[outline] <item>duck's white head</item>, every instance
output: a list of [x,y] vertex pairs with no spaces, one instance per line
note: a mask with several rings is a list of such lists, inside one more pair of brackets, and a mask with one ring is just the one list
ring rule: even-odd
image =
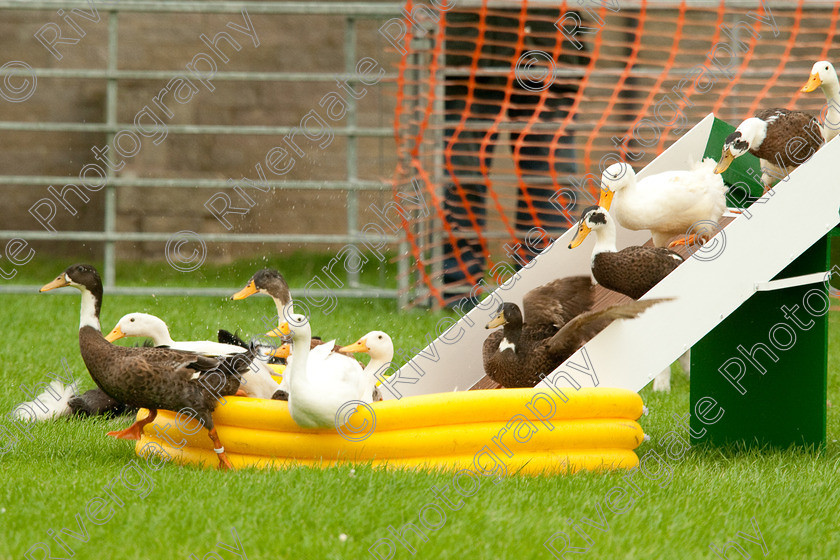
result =
[[830,62],[823,60],[815,63],[812,68],[809,80],[801,89],[802,92],[812,92],[818,87],[822,87],[823,91],[828,95],[832,95],[840,92],[840,82],[838,79],[837,74],[833,66]]
[[611,204],[614,194],[621,189],[626,187],[633,183],[635,179],[635,173],[631,166],[623,162],[619,162],[611,165],[602,173],[601,180],[601,193],[598,205],[608,210]]
[[286,336],[290,335],[293,344],[300,343],[302,349],[303,345],[308,350],[311,339],[311,329],[307,316],[300,314],[292,313],[287,316],[288,320],[281,323],[276,330],[280,335]]
[[143,337],[152,338],[156,345],[166,344],[171,341],[170,334],[167,326],[163,320],[155,316],[144,313],[131,313],[122,317],[112,331],[105,337],[109,342],[113,342],[124,337]]
[[718,174],[724,172],[731,164],[735,159],[747,153],[752,149],[758,149],[766,137],[767,131],[767,122],[755,117],[752,117],[742,122],[735,131],[728,135],[725,140],[720,160],[715,168],[714,173]]
[[581,219],[578,225],[577,235],[569,245],[570,249],[577,248],[593,230],[600,239],[601,235],[600,232],[612,233],[612,235],[606,235],[607,238],[611,237],[614,245],[615,230],[615,226],[609,213],[605,208],[598,206],[591,206],[583,210]]
[[393,360],[394,348],[391,337],[386,333],[382,331],[371,331],[354,343],[348,346],[343,347],[341,351],[344,353],[361,352],[370,354],[372,360],[379,360],[389,362]]

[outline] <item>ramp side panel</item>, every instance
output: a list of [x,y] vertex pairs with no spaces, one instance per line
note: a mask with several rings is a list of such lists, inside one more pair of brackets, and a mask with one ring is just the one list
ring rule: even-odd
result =
[[[707,261],[690,258],[649,292],[643,299],[670,297],[674,300],[653,307],[636,320],[615,322],[554,371],[570,373],[583,386],[620,387],[638,391],[681,354],[692,346],[754,294],[756,283],[770,280],[840,223],[840,174],[830,171],[840,159],[840,143],[835,139],[816,153],[811,159],[793,172],[785,182],[774,189],[774,194],[750,207],[750,218],[745,214],[737,218],[713,239],[720,243],[725,239],[725,247],[717,258]],[[580,373],[572,364],[583,366],[587,357],[595,373],[594,377]]]
[[[482,345],[489,333],[484,327],[502,300],[521,305],[523,294],[556,278],[577,275],[590,275],[591,248],[567,249],[576,232],[570,229],[515,276],[463,317],[454,316],[451,320],[438,323],[438,332],[427,334],[426,347],[421,351],[413,350],[415,357],[398,371],[398,377],[381,385],[384,399],[468,389],[484,376],[482,360]],[[714,122],[714,115],[709,114],[637,174],[639,178],[669,170],[685,169],[703,154]],[[648,231],[632,231],[620,228],[618,232],[617,248],[643,244],[651,238]]]

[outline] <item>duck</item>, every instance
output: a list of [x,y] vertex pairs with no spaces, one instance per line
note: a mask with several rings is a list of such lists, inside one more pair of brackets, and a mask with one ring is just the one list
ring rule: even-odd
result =
[[[246,353],[250,347],[209,341],[173,341],[167,324],[160,318],[150,314],[137,312],[124,315],[105,339],[112,343],[124,337],[144,337],[151,338],[155,347],[164,347],[196,353],[211,357],[220,357]],[[285,400],[287,393],[272,377],[273,372],[262,360],[258,359],[253,362],[254,368],[250,368],[243,376],[240,390],[246,397],[265,399]]]
[[370,360],[363,370],[364,377],[368,384],[365,394],[365,399],[369,398],[371,402],[382,400],[381,394],[377,386],[377,374],[392,363],[394,355],[394,348],[392,339],[388,334],[382,331],[371,331],[352,344],[342,348],[341,353],[352,353],[359,352],[369,354]]
[[597,240],[592,252],[591,269],[594,278],[603,287],[635,299],[639,299],[684,261],[683,257],[675,252],[663,247],[630,246],[618,251],[616,247],[616,226],[608,211],[598,206],[591,206],[583,210],[576,236],[569,245],[570,249],[576,248],[584,241],[590,232],[594,232]]
[[[294,313],[294,305],[289,287],[283,276],[277,270],[266,268],[255,273],[243,289],[231,296],[231,300],[241,300],[258,293],[269,295],[273,300],[277,310],[278,324]],[[311,349],[324,343],[319,337],[311,337]],[[271,337],[282,337],[277,328],[265,334]],[[342,347],[334,344],[333,351],[340,352]],[[277,352],[271,351],[269,355],[277,356]]]
[[726,209],[726,187],[721,177],[712,172],[716,162],[710,158],[706,158],[687,171],[669,171],[649,176],[639,181],[631,166],[623,162],[613,163],[602,173],[600,198],[597,205],[612,212],[619,225],[630,230],[650,230],[655,247],[668,246],[669,240],[676,236],[681,236],[679,240],[673,242],[670,246],[694,243],[697,235],[687,233],[697,222],[713,222],[717,225]]
[[[808,113],[780,108],[761,110],[753,117],[746,119],[725,139],[720,160],[714,170],[716,174],[723,173],[737,157],[749,153],[759,158],[762,172],[762,181],[765,194],[771,189],[775,180],[782,179],[817,151],[824,143],[823,132],[818,120]],[[797,143],[790,144],[795,138]]]
[[[102,334],[99,317],[103,298],[103,288],[99,274],[92,265],[76,264],[69,267],[54,280],[44,285],[40,292],[71,286],[81,292],[79,343],[82,358],[92,378],[99,388],[111,398],[131,406],[148,409],[149,414],[125,430],[108,432],[108,435],[122,439],[139,440],[145,426],[154,420],[159,408],[176,412],[189,408],[201,424],[207,429],[219,461],[219,469],[232,469],[231,464],[214,426],[212,414],[218,403],[218,398],[234,394],[240,385],[239,378],[249,367],[254,357],[254,352],[218,358],[168,348],[126,347],[110,344]],[[211,376],[219,380],[215,394],[206,384]]]
[[829,61],[823,60],[815,63],[812,68],[808,82],[801,88],[800,92],[813,92],[818,86],[822,89],[827,101],[827,105],[824,123],[821,128],[825,142],[832,140],[840,131],[840,81],[833,65]]
[[289,287],[284,277],[276,269],[265,268],[255,273],[248,282],[244,288],[231,296],[231,300],[241,300],[258,293],[269,295],[274,301],[277,311],[278,323],[284,321],[287,316],[294,313],[294,307]]
[[289,411],[292,418],[302,428],[337,428],[336,423],[340,413],[348,403],[355,401],[364,401],[367,386],[361,366],[353,359],[337,360],[348,357],[332,352],[330,342],[311,349],[311,328],[308,320],[304,315],[292,313],[278,327],[278,332],[282,335],[291,337],[292,354],[283,376],[289,379]]
[[634,318],[648,308],[666,299],[654,299],[611,306],[599,311],[590,310],[593,301],[591,280],[584,275],[556,280],[529,292],[523,299],[524,313],[515,303],[505,302],[500,304],[494,317],[485,325],[486,329],[504,328],[489,335],[483,345],[482,355],[485,374],[505,388],[535,387],[541,380],[614,320]]

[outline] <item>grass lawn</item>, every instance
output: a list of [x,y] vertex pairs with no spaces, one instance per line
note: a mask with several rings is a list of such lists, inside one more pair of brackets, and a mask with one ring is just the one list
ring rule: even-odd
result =
[[[167,465],[142,477],[133,471],[134,443],[105,437],[105,431],[128,426],[129,418],[62,420],[37,425],[10,451],[0,457],[0,559],[22,558],[35,542],[50,543],[53,558],[70,557],[50,536],[65,528],[64,540],[78,559],[160,559],[201,557],[231,559],[241,557],[230,551],[240,546],[248,559],[301,558],[312,559],[373,558],[367,550],[380,538],[389,536],[388,527],[418,522],[419,509],[436,499],[431,487],[446,487],[452,480],[451,474],[373,470],[369,467],[221,472]],[[821,452],[789,451],[744,452],[695,447],[679,461],[667,461],[658,481],[635,474],[637,492],[627,512],[617,516],[604,507],[605,495],[615,485],[626,484],[626,473],[507,478],[495,485],[488,480],[456,510],[447,509],[444,526],[428,534],[427,543],[411,533],[406,536],[420,558],[552,558],[542,543],[559,530],[571,535],[570,546],[587,547],[587,542],[574,531],[586,516],[596,522],[603,511],[603,530],[583,525],[592,541],[586,558],[621,559],[717,558],[708,544],[721,548],[739,532],[755,535],[750,519],[755,518],[771,558],[829,559],[840,555],[840,443],[840,376],[836,360],[840,355],[840,317],[831,314],[829,396],[837,404],[829,409],[827,450]],[[86,390],[93,386],[79,355],[77,337],[79,302],[77,291],[70,296],[35,295],[1,295],[0,379],[7,388],[0,396],[0,426],[9,423],[4,414],[24,399],[18,386],[45,380],[47,371],[57,371],[64,357]],[[275,312],[269,299],[257,296],[237,303],[216,298],[106,296],[101,321],[107,330],[125,313],[145,310],[168,321],[176,339],[209,339],[219,327],[255,334],[265,332],[260,317]],[[419,346],[441,315],[424,311],[398,312],[391,301],[344,300],[328,319],[312,316],[315,334],[350,342],[373,328],[390,332],[397,347]],[[641,456],[672,430],[686,431],[672,423],[672,413],[688,413],[688,381],[677,373],[667,396],[644,389],[641,394],[651,413],[639,421],[652,439],[637,450]],[[85,524],[87,535],[71,536],[92,497],[106,497],[109,488],[123,503],[103,525]],[[237,291],[261,263],[203,270],[205,281]],[[63,268],[61,264],[47,271],[33,267],[15,281],[39,285],[53,279]],[[174,274],[159,281],[168,285],[199,285],[197,278]],[[737,540],[752,557],[762,558],[761,547],[742,538]],[[398,545],[393,558],[412,558],[407,549]],[[44,552],[33,552],[28,558],[49,558]],[[110,481],[122,476],[129,487]],[[739,556],[730,548],[728,558]]]

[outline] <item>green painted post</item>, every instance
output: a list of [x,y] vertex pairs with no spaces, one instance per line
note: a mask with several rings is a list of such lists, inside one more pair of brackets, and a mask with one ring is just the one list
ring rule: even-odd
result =
[[[740,443],[747,446],[766,445],[784,448],[793,445],[815,445],[824,448],[826,437],[828,299],[824,284],[809,285],[756,293],[692,348],[690,396],[691,416],[690,425],[693,433],[706,431],[693,441],[721,445]],[[784,278],[830,270],[830,237],[840,234],[840,230],[835,229],[792,262],[776,278]],[[727,181],[750,180],[753,194],[761,194],[761,189],[745,171],[745,166],[757,166],[757,161],[739,158],[736,167],[724,177]],[[710,157],[719,158],[724,136],[733,128],[715,123],[706,152]],[[713,416],[717,411],[705,397],[711,397],[725,412],[716,423],[706,425],[700,415]],[[721,371],[736,373],[742,366],[745,371],[743,378],[736,382],[731,381]]]

